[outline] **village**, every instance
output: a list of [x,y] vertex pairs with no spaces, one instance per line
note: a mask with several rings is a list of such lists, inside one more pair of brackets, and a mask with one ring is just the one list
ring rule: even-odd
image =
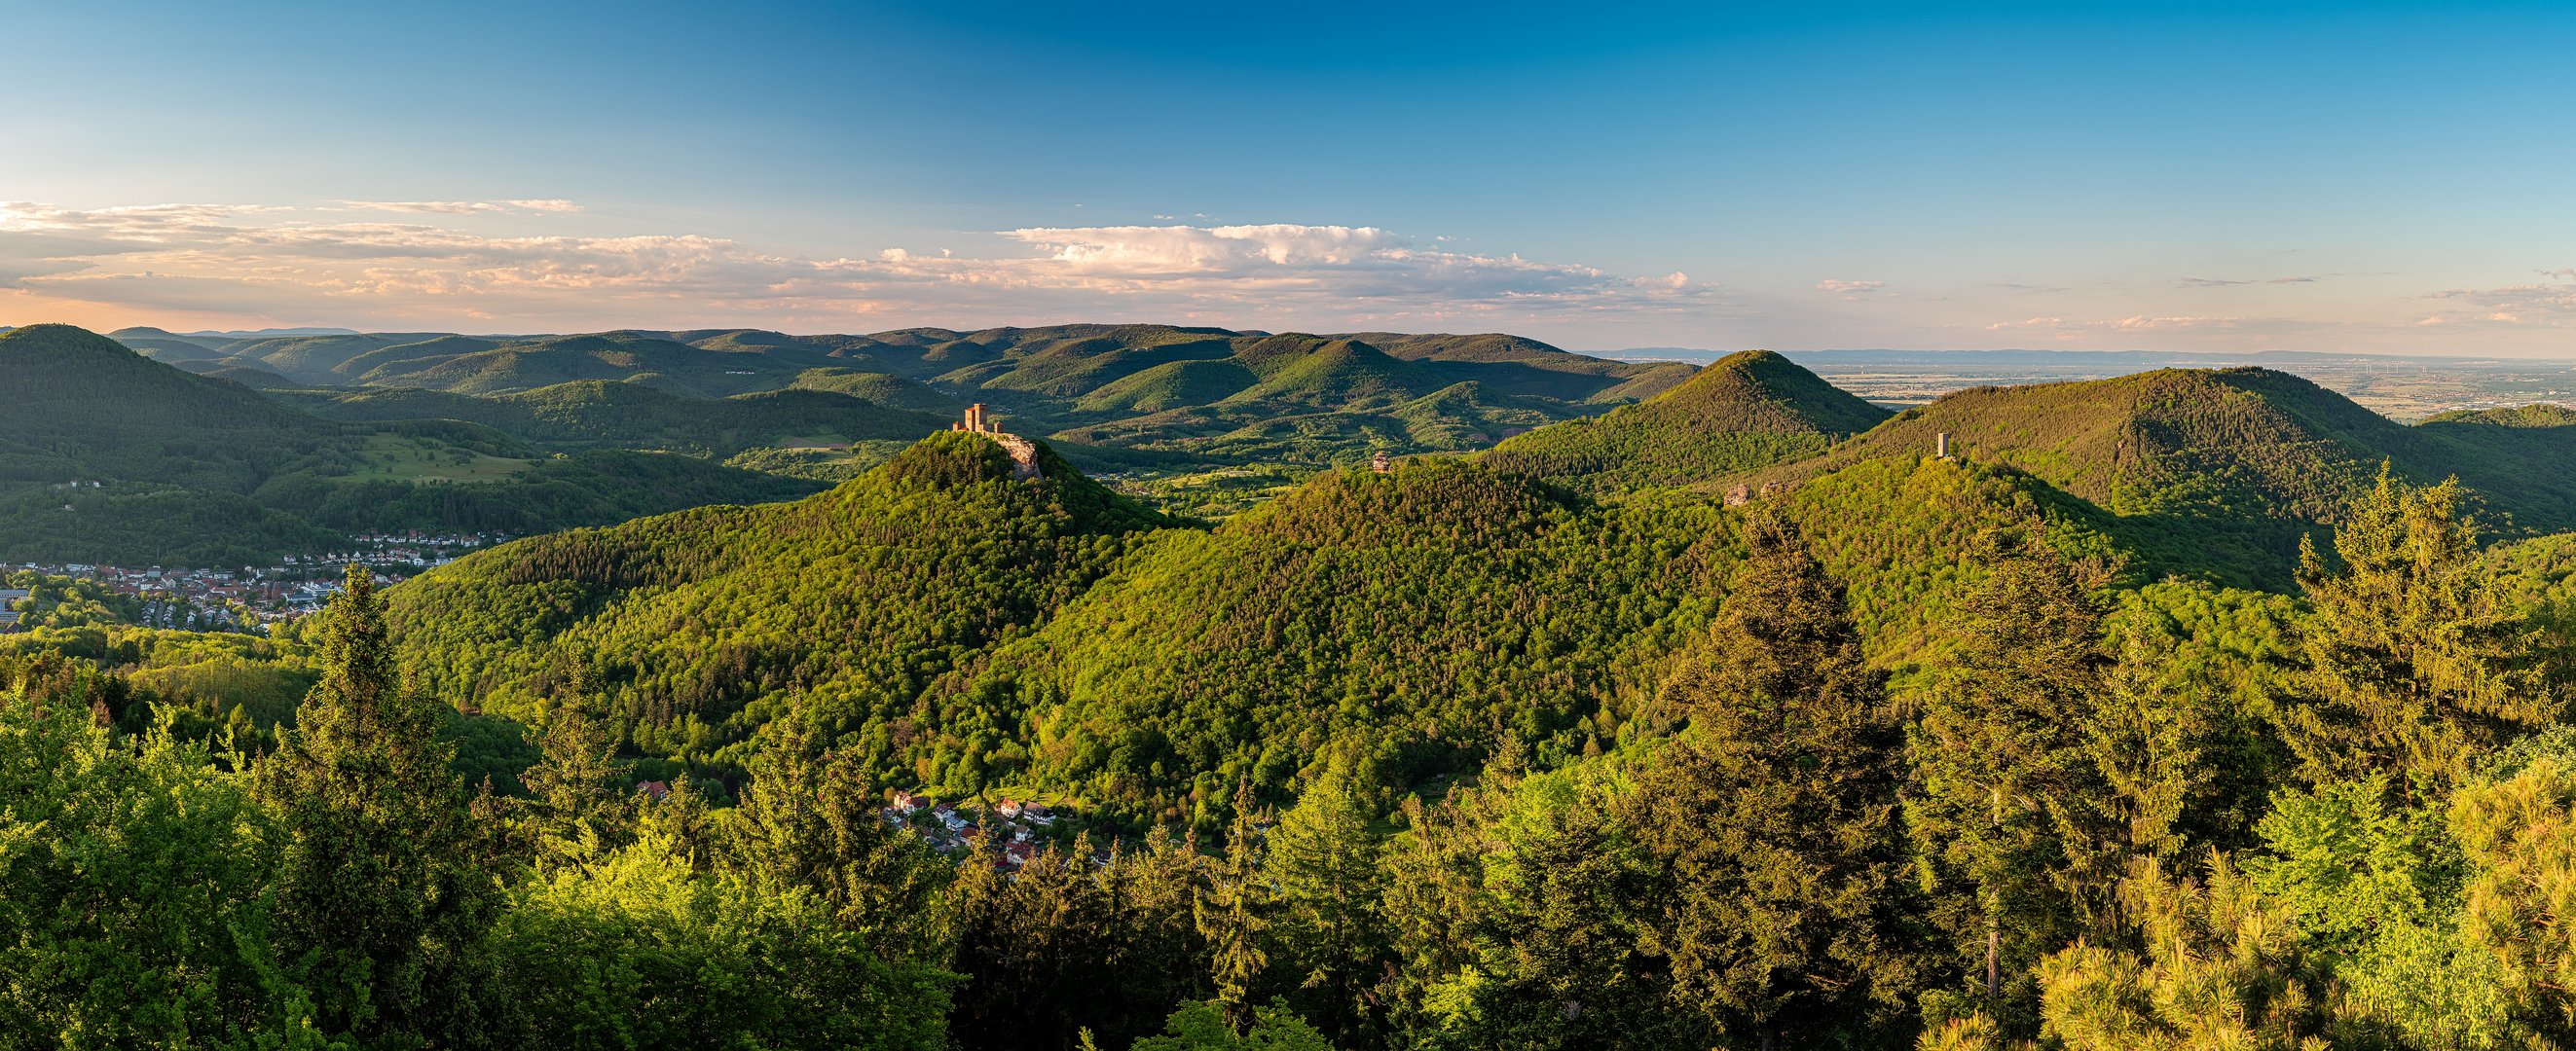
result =
[[[1068,818],[1040,802],[1017,800],[1007,797],[983,807],[980,813],[921,795],[897,790],[880,812],[887,823],[916,830],[933,849],[952,855],[970,855],[992,836],[996,845],[994,867],[1014,872],[1040,857],[1049,846],[1058,823]],[[1094,867],[1106,867],[1111,859],[1107,847],[1095,847],[1089,860]]]
[[[139,567],[78,563],[0,565],[0,583],[17,571],[95,582],[113,594],[136,599],[135,622],[141,626],[194,631],[256,631],[258,626],[292,620],[321,609],[343,587],[346,566],[354,562],[370,567],[378,584],[391,585],[477,550],[513,539],[501,533],[437,534],[416,532],[360,534],[350,537],[348,548],[282,557],[267,566],[230,569]],[[15,630],[29,619],[20,606],[32,596],[29,587],[0,587],[0,631]]]

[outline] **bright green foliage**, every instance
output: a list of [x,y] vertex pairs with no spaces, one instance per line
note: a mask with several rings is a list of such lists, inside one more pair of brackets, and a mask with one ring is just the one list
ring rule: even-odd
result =
[[0,682],[0,1047],[102,1049],[133,1047],[319,1047],[309,998],[269,950],[271,901],[264,892],[276,858],[268,844],[268,820],[239,779],[219,772],[203,746],[179,743],[163,730],[121,741],[93,721],[87,705],[52,703]]
[[1322,1034],[1283,1006],[1265,1006],[1255,1009],[1252,1024],[1239,1030],[1227,1021],[1224,1010],[1214,1002],[1188,1002],[1170,1016],[1165,1035],[1142,1037],[1132,1045],[1132,1051],[1333,1051],[1334,1045]]
[[2318,960],[2331,968],[2343,995],[2342,1012],[2348,1020],[2409,1048],[2486,1049],[2513,1046],[2511,1024],[2494,955],[2476,943],[2461,926],[2463,886],[2470,873],[2439,812],[2430,809],[2398,810],[2390,805],[2384,784],[2375,779],[2279,793],[2258,828],[2269,849],[2244,859],[2242,868],[2265,900],[2289,912]]
[[562,866],[587,864],[621,845],[632,833],[631,801],[619,793],[623,773],[614,759],[614,740],[606,726],[570,704],[561,709],[540,740],[541,759],[518,777],[530,796],[523,806],[540,872],[552,872]]
[[915,709],[915,699],[957,659],[1039,618],[1103,574],[1132,531],[1158,521],[1041,453],[1047,477],[1017,482],[1000,447],[981,436],[943,431],[869,476],[816,499],[792,505],[702,510],[608,529],[557,534],[460,562],[394,593],[407,668],[442,695],[534,723],[577,668],[598,677],[600,712],[643,754],[740,762],[742,741],[782,711],[792,690],[809,720],[853,744],[870,780],[945,783],[966,794],[981,788],[1004,728],[970,704],[945,719]]
[[978,679],[933,694],[950,720],[1005,713],[1023,729],[1023,779],[1074,791],[1123,819],[1195,820],[1212,833],[1215,806],[1242,776],[1274,793],[1337,740],[1363,739],[1392,749],[1383,774],[1400,785],[1473,770],[1498,749],[1555,760],[1579,754],[1589,737],[1606,747],[1642,711],[1670,651],[1703,625],[1731,532],[1721,511],[1702,502],[1602,510],[1468,464],[1408,463],[1389,475],[1336,471],[1210,532],[1162,531],[1026,639],[999,647]]
[[1233,802],[1234,817],[1220,865],[1202,882],[1194,904],[1195,923],[1206,943],[1216,995],[1213,1002],[1223,1007],[1227,1022],[1239,1029],[1251,1023],[1252,989],[1270,963],[1265,947],[1271,889],[1262,872],[1256,804],[1248,781],[1240,783]]
[[1583,764],[1571,772],[1543,774],[1457,794],[1440,807],[1408,807],[1406,832],[1389,847],[1387,916],[1400,964],[1385,993],[1391,1014],[1413,1045],[1432,1048],[1633,1049],[1705,1049],[1719,1037],[1698,1012],[1676,1002],[1669,965],[1644,947],[1658,896],[1669,888],[1612,812],[1629,787],[1600,764]]
[[2463,788],[2452,807],[2451,831],[2478,871],[2468,887],[2464,928],[2472,940],[2492,954],[2516,1018],[2546,1038],[2564,1043],[2576,1037],[2576,940],[2570,936],[2576,921],[2576,770],[2557,758],[2544,758],[2506,780]]
[[2320,1051],[2351,1043],[2337,1039],[2325,973],[2307,956],[2300,931],[2285,908],[2263,900],[2220,854],[2209,855],[2205,880],[2169,881],[2155,862],[2143,863],[2122,889],[2146,946],[2143,954],[2082,942],[2049,956],[2039,967],[2046,1041],[2073,1051]]
[[2308,673],[2299,684],[2299,699],[2281,707],[2282,733],[2302,762],[2301,774],[2313,782],[2384,775],[2390,788],[2418,799],[2437,796],[2460,779],[2476,752],[2556,720],[2563,707],[2524,655],[2526,624],[2511,608],[2493,566],[2478,557],[2472,526],[2458,513],[2460,491],[2454,482],[2423,489],[2407,485],[2383,470],[2374,488],[2358,502],[2335,537],[2335,560],[2303,543],[2300,582],[2315,610],[2301,633]]
[[716,1047],[758,1049],[849,1048],[870,1051],[941,1051],[954,977],[922,963],[884,957],[867,938],[836,921],[837,908],[800,888],[771,888],[749,873],[700,874],[669,859],[683,847],[648,830],[633,846],[587,866],[539,878],[514,891],[491,936],[498,985],[507,992],[491,1028],[495,1045],[594,1048]]
[[2263,893],[2291,910],[2322,953],[2334,956],[2359,952],[2373,933],[2396,926],[2423,926],[2442,921],[2456,899],[2463,874],[2458,852],[2444,837],[2438,814],[2397,809],[2388,803],[2384,779],[2332,783],[2307,791],[2285,791],[2275,796],[2273,808],[2257,827],[2270,853],[2249,858],[2243,866]]
[[1651,922],[1645,945],[1670,961],[1678,1004],[1706,1015],[1713,1028],[1738,1039],[1789,1040],[1795,1045],[1868,1040],[1902,1027],[1920,959],[1897,802],[1903,775],[1902,736],[1883,690],[1883,675],[1867,666],[1841,596],[1794,531],[1773,519],[1757,518],[1747,530],[1748,555],[1734,575],[1716,625],[1665,687],[1658,703],[1691,730],[1649,762],[1629,803],[1642,850],[1663,867],[1662,914]]
[[443,708],[400,682],[385,627],[383,602],[364,568],[352,566],[345,592],[333,602],[317,658],[322,676],[277,744],[252,770],[257,797],[275,816],[275,942],[313,986],[319,1020],[326,1029],[367,1035],[470,1030],[474,1005],[464,988],[465,960],[489,919],[498,873],[485,855],[485,832],[469,819],[464,788],[448,769],[449,749],[437,739]]
[[1833,387],[1787,359],[1767,350],[1731,354],[1653,399],[1602,415],[1550,426],[1507,439],[1481,458],[1485,465],[1504,472],[1533,475],[1589,492],[1607,493],[1652,486],[1689,485],[1819,455],[1841,437],[1869,430],[1888,417],[1888,412]]

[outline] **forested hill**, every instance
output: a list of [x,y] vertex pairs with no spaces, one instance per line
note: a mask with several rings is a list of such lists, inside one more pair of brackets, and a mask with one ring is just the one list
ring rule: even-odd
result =
[[[1656,725],[1651,699],[1671,657],[1702,626],[1735,558],[1740,513],[1688,493],[1600,505],[1546,484],[1454,460],[1410,463],[1390,474],[1333,471],[1213,530],[1158,523],[1052,459],[1043,482],[1010,482],[987,439],[946,431],[828,494],[795,504],[695,512],[520,542],[439,569],[392,593],[404,665],[448,702],[536,722],[579,669],[640,752],[715,773],[741,769],[739,747],[762,723],[794,715],[835,733],[879,782],[957,794],[1016,789],[1074,793],[1124,821],[1210,820],[1235,778],[1282,786],[1335,738],[1367,738],[1402,780],[1423,784],[1473,769],[1502,751],[1533,762],[1609,748]],[[2033,529],[2071,557],[2125,560],[2130,540],[2115,521],[2014,471],[1906,459],[1841,471],[1768,506],[1804,525],[1854,586],[1854,603],[1888,667],[1908,669],[1945,646],[1938,624],[1976,574],[1964,566],[1989,531]]]
[[1816,456],[1840,438],[1871,429],[1890,413],[1834,387],[1779,354],[1751,350],[1722,358],[1675,387],[1645,402],[1512,437],[1484,455],[1483,462],[1499,470],[1541,477],[1593,492],[1699,483],[1767,466]]
[[408,669],[440,697],[537,725],[579,668],[600,684],[605,708],[644,753],[731,764],[755,727],[802,707],[828,731],[859,734],[884,749],[955,735],[993,749],[1015,726],[966,719],[932,724],[912,711],[920,691],[986,645],[1038,621],[1095,581],[1159,517],[1103,489],[1043,450],[1040,479],[1022,482],[999,444],[978,435],[951,431],[928,437],[877,469],[828,493],[792,504],[704,509],[531,539],[461,560],[393,592],[393,614]]
[[116,342],[69,326],[36,324],[0,336],[0,559],[237,567],[284,553],[329,551],[342,533],[386,529],[528,533],[715,502],[751,502],[805,495],[817,486],[685,458],[611,450],[557,458],[487,428],[444,420],[378,424],[333,422],[284,406],[235,383],[195,375],[141,356]]
[[2305,379],[2259,367],[2218,370],[2164,370],[2105,380],[1971,389],[1907,411],[1821,455],[1759,473],[1756,479],[1792,481],[1883,458],[1930,455],[1944,432],[1957,456],[2020,470],[2171,539],[2173,561],[2223,569],[2244,579],[2284,585],[2300,537],[2327,523],[2388,463],[2402,476],[2428,483],[2456,475],[2483,504],[2491,529],[2547,532],[2576,526],[2575,432],[2551,426],[2502,426],[2455,417],[2412,426],[2399,425]]
[[[1458,457],[1327,472],[1215,527],[1165,519],[1094,484],[1040,443],[1035,476],[986,435],[943,430],[835,489],[794,503],[711,508],[531,538],[466,558],[378,595],[361,567],[333,609],[268,639],[215,642],[90,621],[65,581],[13,575],[51,623],[0,642],[0,852],[30,909],[0,908],[0,1029],[124,1045],[523,1046],[685,1032],[725,1046],[852,1046],[923,1051],[1865,1048],[2534,1048],[2576,1040],[2567,860],[2576,844],[2576,736],[2565,724],[2576,572],[2568,535],[2483,551],[2460,489],[2382,474],[2338,506],[2281,508],[2336,521],[2281,593],[2202,580],[2227,503],[2129,506],[2056,488],[2003,429],[1943,460],[1882,432],[1831,449],[1807,475],[1736,504],[1704,485],[1630,488],[1611,501]],[[2391,432],[2256,375],[2189,374],[2109,407],[2202,442],[2304,440],[2439,450],[2564,432],[2547,413],[2480,416]],[[312,683],[288,724],[274,696]]]
[[238,340],[128,329],[123,338],[148,355],[261,387],[412,388],[476,396],[515,395],[585,380],[633,384],[694,398],[718,398],[795,388],[840,391],[887,407],[944,413],[967,402],[989,403],[1021,432],[1052,437],[1066,454],[1091,464],[1172,469],[1260,464],[1314,467],[1365,462],[1371,453],[1471,451],[1519,431],[1654,395],[1691,374],[1689,365],[1621,363],[1575,354],[1524,338],[1495,334],[1278,335],[1155,325],[1063,325],[974,331],[915,329],[864,335],[791,335],[757,330],[631,331],[555,336],[476,336],[418,333],[336,334]]
[[[692,398],[643,384],[582,380],[526,392],[479,397],[415,388],[385,388],[354,391],[298,390],[276,392],[275,397],[321,416],[342,420],[385,422],[422,419],[451,419],[480,424],[524,440],[562,449],[644,446],[726,458],[749,448],[785,446],[799,440],[910,441],[946,427],[952,416],[878,404],[857,393],[801,387],[721,398]],[[817,379],[828,386],[836,376]]]

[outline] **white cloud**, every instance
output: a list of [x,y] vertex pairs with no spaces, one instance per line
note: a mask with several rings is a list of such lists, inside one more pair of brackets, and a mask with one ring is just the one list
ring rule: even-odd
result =
[[1845,280],[1828,279],[1819,282],[1814,286],[1817,290],[1836,293],[1861,294],[1879,291],[1885,287],[1884,281],[1866,280]]
[[[766,251],[731,240],[688,234],[498,236],[442,225],[441,217],[575,211],[569,202],[347,202],[344,209],[302,210],[213,204],[82,210],[22,203],[0,204],[0,288],[109,306],[222,310],[226,289],[242,314],[394,322],[464,315],[523,320],[535,324],[661,324],[718,316],[777,320],[897,316],[943,322],[1111,315],[1313,326],[1376,324],[1524,326],[1533,320],[1670,313],[1714,293],[1681,274],[1632,278],[1578,265],[1420,248],[1390,231],[1367,226],[1309,225],[1034,227],[997,232],[991,255],[931,257],[892,247],[861,256],[821,258]],[[416,221],[351,221],[346,209],[401,213]]]

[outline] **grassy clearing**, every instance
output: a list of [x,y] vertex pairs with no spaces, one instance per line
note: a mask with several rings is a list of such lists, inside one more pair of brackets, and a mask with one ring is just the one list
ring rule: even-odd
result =
[[403,481],[439,481],[463,483],[491,482],[510,478],[534,466],[533,461],[480,454],[464,448],[394,435],[370,436],[359,451],[366,466],[348,476],[357,480],[384,479]]

